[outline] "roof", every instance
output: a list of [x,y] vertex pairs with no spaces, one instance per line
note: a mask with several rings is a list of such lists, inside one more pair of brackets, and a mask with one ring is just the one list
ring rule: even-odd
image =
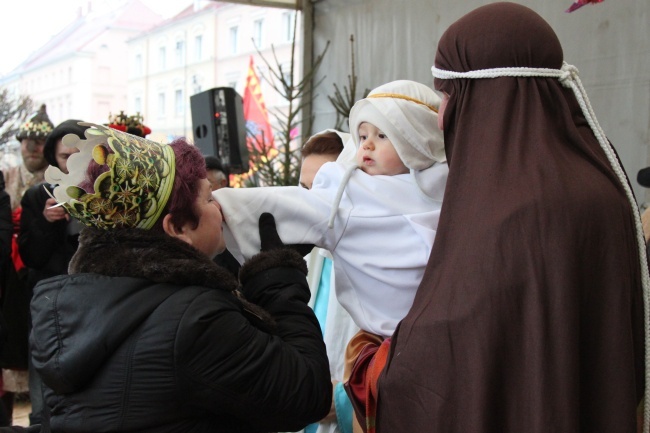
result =
[[173,25],[186,19],[195,16],[224,7],[228,2],[209,1],[200,5],[198,9],[192,4],[187,7],[172,17],[161,22],[155,26],[131,38],[130,41],[149,36],[150,35],[163,29],[168,26]]
[[139,0],[131,0],[118,9],[105,14],[97,14],[92,12],[86,15],[80,16],[66,26],[46,43],[30,55],[9,74],[12,74],[32,69],[72,54],[83,52],[87,46],[107,31],[114,29],[129,30],[136,32],[144,31],[153,26],[152,22],[162,22],[162,17],[148,8]]

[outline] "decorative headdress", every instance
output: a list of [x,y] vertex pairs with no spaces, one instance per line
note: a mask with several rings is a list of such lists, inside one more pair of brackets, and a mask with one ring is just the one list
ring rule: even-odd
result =
[[114,129],[144,138],[151,133],[151,129],[143,124],[143,117],[139,112],[134,115],[128,116],[122,111],[117,115],[109,115],[109,127]]
[[396,80],[382,85],[372,90],[367,97],[356,102],[350,111],[349,120],[350,132],[358,148],[358,127],[363,122],[369,122],[387,134],[404,165],[410,169],[417,170],[423,170],[438,162],[445,162],[446,158],[442,131],[437,127],[438,115],[437,111],[441,101],[440,96],[432,89],[424,84],[407,80]]
[[[172,191],[175,174],[175,158],[173,150],[169,145],[161,144],[104,126],[90,123],[79,123],[90,127],[84,132],[85,140],[74,134],[69,134],[63,137],[62,141],[65,146],[78,148],[80,152],[71,155],[67,164],[69,173],[65,174],[56,167],[50,166],[45,173],[45,180],[58,186],[54,189],[53,197],[73,216],[88,226],[104,229],[125,228],[135,228],[148,229],[154,225],[165,207]],[[99,175],[94,183],[94,191],[86,191],[79,187],[86,178],[87,169],[94,159],[97,164],[107,166],[109,170]]]
[[54,126],[46,112],[46,105],[42,104],[38,112],[28,121],[21,125],[15,139],[19,141],[25,139],[45,139],[50,133],[53,130]]
[[[387,135],[401,160],[409,170],[420,190],[426,198],[435,202],[442,202],[448,172],[442,131],[437,126],[438,114],[441,98],[435,91],[421,83],[408,80],[397,80],[377,87],[370,92],[367,97],[356,102],[350,111],[349,125],[356,152],[359,146],[358,125],[368,121]],[[348,182],[354,171],[358,168],[353,159],[353,154],[348,144],[336,160],[346,164],[346,170],[335,197],[328,222],[328,227],[332,228],[343,193]]]

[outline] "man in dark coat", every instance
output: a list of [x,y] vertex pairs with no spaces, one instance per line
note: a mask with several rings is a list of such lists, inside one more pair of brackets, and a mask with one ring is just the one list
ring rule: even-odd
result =
[[[53,207],[57,202],[50,196],[54,187],[45,181],[28,189],[21,200],[22,212],[19,234],[17,238],[20,255],[27,269],[27,288],[30,292],[40,280],[54,276],[67,274],[69,261],[78,248],[78,237],[82,224],[68,215],[62,207]],[[79,125],[80,120],[72,119],[63,122],[53,129],[45,141],[43,155],[49,165],[56,167],[67,173],[67,159],[79,150],[63,145],[63,137],[68,134],[73,134],[81,138],[88,127]],[[31,406],[30,425],[41,424],[42,398],[41,381],[30,362],[29,369],[29,382]]]
[[26,277],[27,271],[19,253],[17,238],[19,232],[22,208],[20,204],[25,191],[29,188],[42,182],[47,163],[43,154],[44,145],[47,137],[54,127],[47,113],[44,103],[35,115],[21,125],[16,137],[20,144],[22,162],[18,165],[10,167],[4,172],[7,192],[10,196],[14,231],[12,242],[12,263],[4,268],[3,283],[4,287],[3,302],[4,315],[7,326],[7,339],[0,357],[3,378],[2,387],[5,392],[2,397],[10,417],[13,411],[14,394],[28,392],[28,356],[29,312],[30,292],[26,288]]

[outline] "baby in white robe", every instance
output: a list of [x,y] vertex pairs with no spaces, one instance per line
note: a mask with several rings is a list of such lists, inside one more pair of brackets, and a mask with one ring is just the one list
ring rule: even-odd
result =
[[423,275],[434,240],[448,171],[442,134],[437,125],[437,109],[441,98],[429,87],[412,81],[400,80],[382,85],[354,105],[350,114],[350,129],[357,150],[353,161],[345,150],[337,161],[324,164],[315,176],[312,189],[308,190],[297,186],[230,189],[220,189],[213,193],[223,210],[225,221],[224,229],[228,248],[240,261],[260,252],[260,242],[257,227],[260,214],[268,212],[274,215],[280,237],[286,244],[314,244],[331,252],[336,276],[335,288],[338,299],[361,329],[384,338],[392,335],[398,323],[410,309],[418,286]]

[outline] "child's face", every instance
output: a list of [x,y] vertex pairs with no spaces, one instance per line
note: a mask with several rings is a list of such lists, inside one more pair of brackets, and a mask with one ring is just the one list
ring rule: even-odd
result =
[[359,147],[356,157],[356,161],[361,169],[369,175],[394,175],[408,173],[409,169],[404,165],[397,153],[392,143],[385,134],[373,125],[366,122],[362,122],[359,127],[358,131],[359,137]]

